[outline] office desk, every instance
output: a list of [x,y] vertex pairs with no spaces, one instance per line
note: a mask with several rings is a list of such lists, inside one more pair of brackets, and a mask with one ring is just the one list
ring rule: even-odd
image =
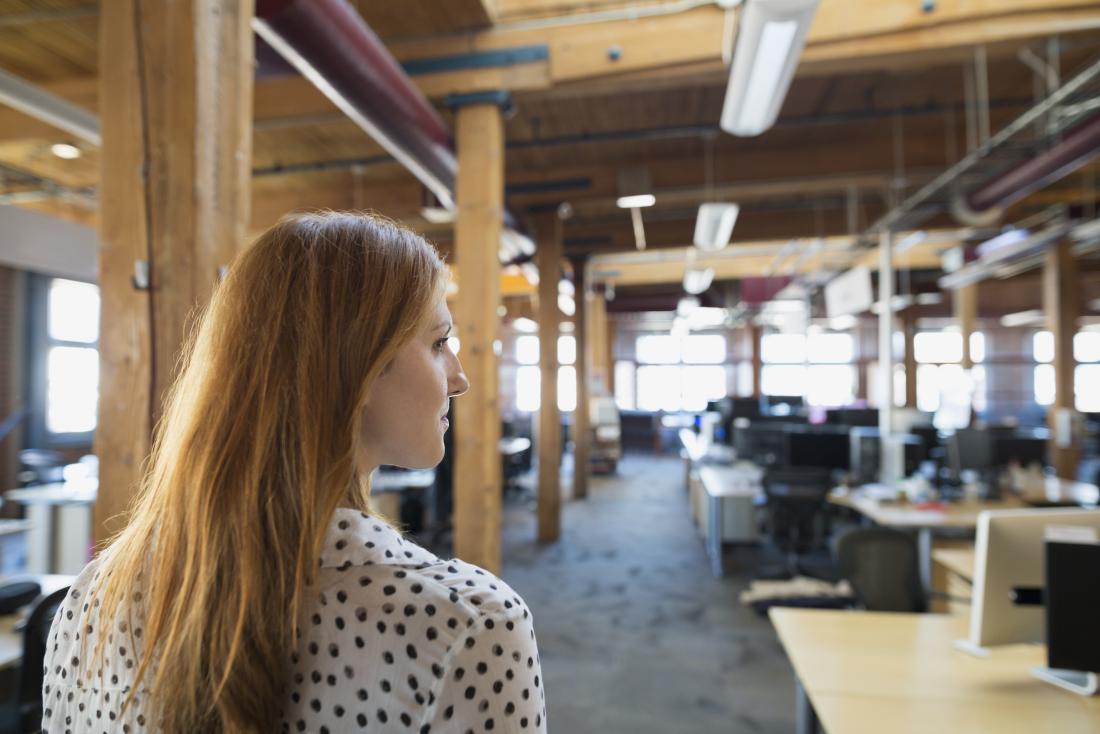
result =
[[371,494],[370,498],[372,509],[383,516],[396,522],[400,521],[400,506],[402,494],[409,489],[422,491],[434,486],[436,474],[434,469],[408,471],[375,471],[371,478]]
[[92,507],[97,497],[98,483],[94,478],[10,490],[4,493],[5,500],[22,504],[27,508],[27,518],[33,526],[28,536],[27,559],[27,570],[36,574],[56,573],[77,574],[90,559],[92,540]]
[[702,531],[713,574],[717,577],[723,576],[722,545],[724,541],[750,543],[758,540],[755,506],[764,497],[762,485],[763,471],[754,465],[746,464],[732,466],[704,465],[698,468],[698,481],[691,484],[691,502],[696,521]]
[[918,505],[875,499],[859,489],[851,491],[829,493],[829,503],[851,508],[878,525],[917,532],[921,577],[925,589],[931,589],[932,536],[936,530],[950,529],[974,533],[979,515],[982,511],[1021,508],[1030,506],[1019,498],[1012,497],[994,501],[984,500],[968,500],[950,503],[935,509],[920,509]]
[[[21,660],[23,652],[23,633],[14,629],[25,618],[26,608],[15,614],[0,616],[0,670],[17,664]],[[75,575],[51,574],[48,575],[25,575],[0,579],[0,583],[8,583],[24,580],[33,580],[40,584],[43,597],[56,590],[72,584],[76,577]]]
[[938,592],[943,592],[944,597],[933,597],[929,603],[932,611],[961,615],[970,614],[975,562],[975,553],[973,543],[966,542],[962,545],[948,548],[933,548],[932,590]]
[[830,734],[912,734],[932,732],[936,734],[1034,734],[1039,731],[1066,734],[1094,734],[1100,730],[1100,697],[1086,698],[1062,691],[1031,676],[1030,669],[1045,664],[1045,648],[1034,644],[996,648],[989,659],[977,659],[952,649],[952,640],[966,635],[966,618],[951,616],[773,608],[769,614],[798,679],[798,731],[802,734],[819,731],[818,723]]

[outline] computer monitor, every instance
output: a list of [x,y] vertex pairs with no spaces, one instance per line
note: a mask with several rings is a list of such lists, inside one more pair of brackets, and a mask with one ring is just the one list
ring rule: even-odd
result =
[[1013,463],[1026,467],[1032,464],[1043,466],[1047,465],[1047,440],[1041,438],[1014,436],[994,437],[992,444],[992,458],[993,464],[999,467],[1005,467]]
[[[975,571],[973,580],[969,637],[955,642],[958,648],[972,654],[985,657],[989,646],[1022,643],[1036,643],[1045,641],[1045,616],[1042,606],[1017,606],[1012,599],[1013,589],[1019,587],[1045,587],[1044,552],[1044,537],[1047,528],[1053,526],[1091,527],[1100,531],[1100,510],[1090,510],[1057,508],[984,511],[978,517],[975,551]],[[1081,579],[1082,583],[1093,583],[1093,579]]]
[[789,450],[789,466],[796,468],[823,468],[835,470],[848,471],[850,467],[850,455],[849,436],[847,432],[819,430],[800,432],[791,431],[788,436]]
[[826,411],[826,423],[852,426],[875,427],[879,426],[879,410],[874,408],[839,408]]
[[948,463],[952,474],[957,478],[964,471],[985,472],[993,466],[993,450],[991,436],[986,432],[979,429],[959,428],[946,441]]
[[767,395],[764,399],[770,412],[781,414],[792,414],[796,412],[804,406],[804,397],[796,395]]

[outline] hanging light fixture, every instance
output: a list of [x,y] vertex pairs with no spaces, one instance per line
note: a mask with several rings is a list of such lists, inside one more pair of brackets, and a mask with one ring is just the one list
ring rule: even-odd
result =
[[719,127],[728,133],[740,136],[756,136],[769,129],[775,122],[791,82],[818,4],[818,0],[747,0],[741,14],[737,40]]

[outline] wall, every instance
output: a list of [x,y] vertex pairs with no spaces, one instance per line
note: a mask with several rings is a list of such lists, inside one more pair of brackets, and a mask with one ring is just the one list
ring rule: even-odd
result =
[[28,271],[57,275],[90,282],[97,282],[97,240],[95,230],[32,211],[9,206],[0,206],[0,264]]

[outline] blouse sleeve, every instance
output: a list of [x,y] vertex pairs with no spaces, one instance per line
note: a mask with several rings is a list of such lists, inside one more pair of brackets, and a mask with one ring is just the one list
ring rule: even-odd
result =
[[525,611],[523,617],[487,616],[477,621],[454,641],[443,676],[437,680],[434,692],[435,701],[430,704],[420,732],[464,732],[468,730],[513,733],[546,732],[545,698],[539,658],[530,614]]

